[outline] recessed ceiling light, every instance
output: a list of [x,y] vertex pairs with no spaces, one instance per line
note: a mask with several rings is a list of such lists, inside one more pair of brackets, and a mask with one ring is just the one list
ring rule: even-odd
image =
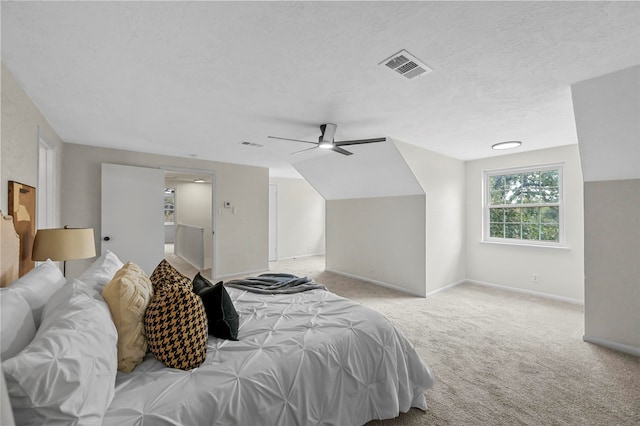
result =
[[523,143],[520,141],[506,141],[504,142],[497,143],[493,145],[492,144],[492,149],[497,150],[502,150],[515,148],[520,146]]
[[203,179],[196,179],[195,178],[194,183],[203,183],[206,181]]

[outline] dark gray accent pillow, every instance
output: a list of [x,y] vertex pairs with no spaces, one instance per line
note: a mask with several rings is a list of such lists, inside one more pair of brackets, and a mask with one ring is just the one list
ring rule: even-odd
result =
[[216,337],[228,340],[238,341],[239,316],[228,293],[225,288],[222,281],[214,285],[198,273],[197,273],[192,282],[193,292],[201,297],[205,310],[208,321],[208,334],[212,335]]

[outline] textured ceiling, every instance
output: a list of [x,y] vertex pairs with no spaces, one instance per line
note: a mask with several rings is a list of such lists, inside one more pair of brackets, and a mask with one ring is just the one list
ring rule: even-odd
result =
[[372,144],[367,146],[363,145],[348,147],[353,152],[353,156],[336,155],[330,152],[295,163],[295,168],[316,190],[326,200],[403,196],[424,194],[424,191],[391,138],[384,142]]
[[[388,136],[465,161],[495,155],[489,145],[502,140],[522,139],[521,151],[577,143],[569,84],[640,64],[640,2],[135,2],[2,2],[2,60],[64,141],[69,142],[270,167],[273,175],[297,175],[290,164],[320,155],[314,151],[290,155],[306,145],[266,138],[271,135],[315,141],[320,133],[318,126],[326,122],[338,123],[336,140]],[[409,81],[378,63],[404,48],[435,70],[423,77]],[[242,140],[264,145],[260,148],[241,145]]]

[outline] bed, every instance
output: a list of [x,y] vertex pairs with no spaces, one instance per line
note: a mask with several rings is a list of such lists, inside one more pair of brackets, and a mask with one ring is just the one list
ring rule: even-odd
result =
[[230,287],[226,289],[239,316],[238,341],[209,337],[206,343],[206,357],[199,367],[188,370],[169,368],[148,352],[132,372],[118,371],[118,335],[107,305],[101,295],[103,289],[124,263],[108,250],[77,279],[67,282],[54,264],[46,261],[7,288],[1,289],[2,311],[2,365],[8,394],[17,424],[192,425],[297,425],[313,424],[361,425],[373,419],[393,418],[413,407],[426,410],[425,391],[433,385],[433,374],[408,341],[385,317],[357,303],[320,289],[291,294],[258,294]]

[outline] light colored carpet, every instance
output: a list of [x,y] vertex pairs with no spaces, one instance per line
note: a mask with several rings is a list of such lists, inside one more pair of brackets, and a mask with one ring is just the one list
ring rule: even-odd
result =
[[468,284],[460,285],[427,298],[418,298],[358,280],[324,271],[324,258],[316,256],[272,262],[269,268],[275,272],[286,272],[313,278],[341,296],[357,301],[380,312],[393,322],[413,344],[422,358],[434,370],[437,384],[426,393],[429,409],[425,412],[413,409],[395,419],[369,422],[368,426],[409,425],[640,425],[640,358],[624,354],[581,341],[583,326],[583,307],[571,304]]

